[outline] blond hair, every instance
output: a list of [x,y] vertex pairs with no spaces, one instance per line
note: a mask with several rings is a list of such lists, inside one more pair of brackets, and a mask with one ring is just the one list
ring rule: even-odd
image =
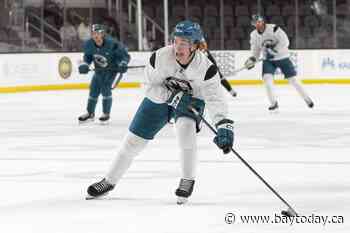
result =
[[198,49],[202,51],[207,51],[208,50],[208,46],[206,42],[207,41],[201,41],[198,45]]

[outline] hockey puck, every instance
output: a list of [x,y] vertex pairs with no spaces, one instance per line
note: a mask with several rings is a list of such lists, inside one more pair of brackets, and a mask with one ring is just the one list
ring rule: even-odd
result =
[[293,211],[287,210],[282,210],[281,213],[281,215],[289,217],[293,217],[297,215],[292,212]]

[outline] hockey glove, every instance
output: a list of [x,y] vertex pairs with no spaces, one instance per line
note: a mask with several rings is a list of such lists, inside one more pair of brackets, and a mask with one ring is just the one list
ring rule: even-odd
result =
[[253,56],[251,57],[249,57],[245,63],[244,66],[249,70],[253,68],[254,68],[255,64],[257,61],[255,57]]
[[186,93],[191,94],[192,90],[192,88],[189,82],[185,80],[180,79],[175,77],[169,77],[165,79],[164,84],[167,89],[171,92],[182,91]]
[[226,154],[230,152],[232,148],[234,140],[233,123],[233,121],[228,119],[224,119],[222,120],[216,124],[217,132],[217,134],[213,140],[216,145],[221,149],[222,149],[224,154]]
[[88,65],[85,63],[82,64],[78,66],[80,67],[77,69],[79,69],[79,73],[82,74],[87,74],[89,71],[90,70]]
[[128,67],[128,63],[126,61],[122,61],[118,64],[117,71],[118,73],[122,73],[122,74],[127,72]]
[[166,102],[167,102],[167,104],[175,109],[175,111],[181,113],[186,114],[190,113],[189,109],[188,109],[192,102],[192,96],[180,90],[176,91],[174,91],[170,96]]

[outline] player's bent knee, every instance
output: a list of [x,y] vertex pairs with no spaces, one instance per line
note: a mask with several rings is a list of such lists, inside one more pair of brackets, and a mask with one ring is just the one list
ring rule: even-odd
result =
[[297,81],[295,77],[295,76],[291,77],[290,77],[287,79],[290,84],[296,83]]
[[129,156],[136,156],[145,148],[149,141],[149,140],[142,138],[136,135],[129,131],[125,137],[123,143],[121,150],[121,154],[125,154]]
[[107,90],[102,90],[101,92],[102,96],[107,97],[112,96],[112,93],[109,87],[108,88]]
[[177,119],[176,126],[176,131],[178,142],[180,146],[181,149],[187,150],[191,150],[196,148],[196,122],[194,119],[186,117],[181,117]]
[[273,79],[273,75],[268,73],[266,73],[263,75],[263,79],[264,81],[268,81],[272,79]]

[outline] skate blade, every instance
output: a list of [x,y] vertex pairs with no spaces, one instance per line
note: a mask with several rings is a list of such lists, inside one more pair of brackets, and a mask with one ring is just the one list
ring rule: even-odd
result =
[[278,109],[270,110],[269,109],[269,113],[272,114],[278,114],[279,113],[279,109],[277,108]]
[[102,125],[109,125],[110,121],[111,120],[106,120],[108,121],[99,121],[99,124]]
[[99,198],[97,197],[89,196],[89,195],[85,197],[85,200],[91,200]]
[[88,119],[90,120],[83,121],[79,121],[79,125],[87,124],[95,121],[93,120],[95,119]]
[[105,196],[107,196],[107,193],[99,196],[93,196],[87,195],[85,198],[85,200],[100,200],[104,199]]
[[182,205],[187,203],[188,202],[188,198],[182,197],[178,197],[177,202],[178,205]]

